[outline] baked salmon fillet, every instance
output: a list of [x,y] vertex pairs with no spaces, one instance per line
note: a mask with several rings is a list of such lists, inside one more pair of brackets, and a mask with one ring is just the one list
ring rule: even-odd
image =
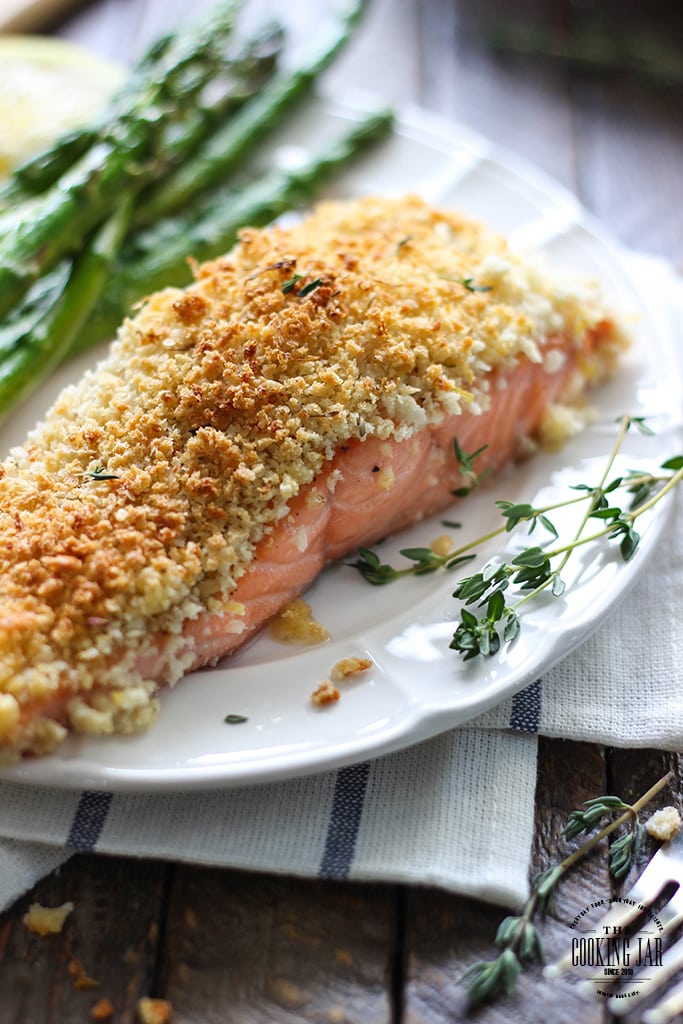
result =
[[236,650],[310,584],[326,563],[448,505],[461,483],[453,439],[467,452],[487,444],[476,469],[503,466],[535,442],[557,440],[578,417],[573,411],[587,387],[611,373],[625,338],[592,286],[554,279],[536,265],[513,255],[497,235],[456,213],[433,209],[416,197],[323,203],[297,226],[244,231],[233,252],[197,268],[191,286],[154,293],[124,325],[105,360],[74,386],[67,388],[21,448],[14,449],[0,468],[0,746],[4,760],[52,751],[70,733],[128,733],[147,728],[156,718],[159,688]]

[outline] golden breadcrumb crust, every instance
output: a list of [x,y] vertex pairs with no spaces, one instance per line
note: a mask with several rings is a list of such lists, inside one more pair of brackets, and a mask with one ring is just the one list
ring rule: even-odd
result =
[[[86,732],[124,732],[146,727],[154,717],[157,683],[177,680],[193,659],[180,637],[185,621],[219,608],[249,564],[256,543],[287,513],[288,503],[349,438],[401,438],[462,408],[485,408],[488,371],[513,365],[522,357],[543,361],[543,339],[561,336],[578,347],[587,332],[609,319],[593,288],[549,280],[545,271],[510,254],[503,241],[480,225],[411,197],[322,204],[299,226],[243,231],[239,245],[223,258],[194,269],[196,281],[185,290],[169,289],[148,298],[135,318],[125,322],[107,360],[62,395],[22,448],[14,450],[0,469],[0,748],[45,752],[61,740],[67,727]],[[171,660],[164,680],[149,678],[143,663],[160,633],[177,638],[177,657]],[[593,365],[583,367],[584,376],[600,372],[622,342],[616,327]]]

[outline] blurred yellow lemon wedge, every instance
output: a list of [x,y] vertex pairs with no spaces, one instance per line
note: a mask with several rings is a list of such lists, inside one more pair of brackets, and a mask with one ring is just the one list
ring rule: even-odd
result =
[[116,65],[76,45],[55,37],[38,36],[0,35],[0,179],[16,165],[39,150],[64,131],[88,123],[102,109],[107,99],[123,78],[123,70]]

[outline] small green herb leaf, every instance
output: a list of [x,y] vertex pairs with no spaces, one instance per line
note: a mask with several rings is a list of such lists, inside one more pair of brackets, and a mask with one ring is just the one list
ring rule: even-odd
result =
[[469,292],[488,292],[492,290],[490,285],[475,285],[473,277],[464,277],[466,278],[457,279],[458,283],[464,286]]
[[281,290],[284,294],[288,294],[294,290],[298,282],[302,279],[303,275],[296,273],[282,285]]
[[303,298],[307,296],[323,284],[323,280],[321,278],[317,278],[300,288],[298,294],[299,298]]
[[646,436],[654,436],[654,432],[646,422],[646,417],[637,417],[629,416],[627,419],[627,427],[633,426],[642,434]]
[[103,481],[120,479],[120,475],[115,473],[109,472],[102,466],[98,466],[91,471],[87,471],[85,475],[96,481]]

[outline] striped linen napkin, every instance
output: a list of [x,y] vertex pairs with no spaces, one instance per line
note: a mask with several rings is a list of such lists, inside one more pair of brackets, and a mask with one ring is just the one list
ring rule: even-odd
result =
[[[160,795],[62,792],[0,782],[0,910],[78,850],[137,857],[151,856],[202,864],[312,877],[430,884],[512,907],[525,899],[533,826],[538,734],[612,745],[683,750],[683,690],[679,682],[678,652],[683,646],[683,521],[675,508],[666,544],[660,544],[632,592],[594,636],[550,672],[517,695],[465,726],[396,754],[308,778],[220,791]],[[638,275],[655,274],[658,294],[669,270],[659,261],[638,257]],[[671,272],[671,295],[683,299],[683,288]]]

